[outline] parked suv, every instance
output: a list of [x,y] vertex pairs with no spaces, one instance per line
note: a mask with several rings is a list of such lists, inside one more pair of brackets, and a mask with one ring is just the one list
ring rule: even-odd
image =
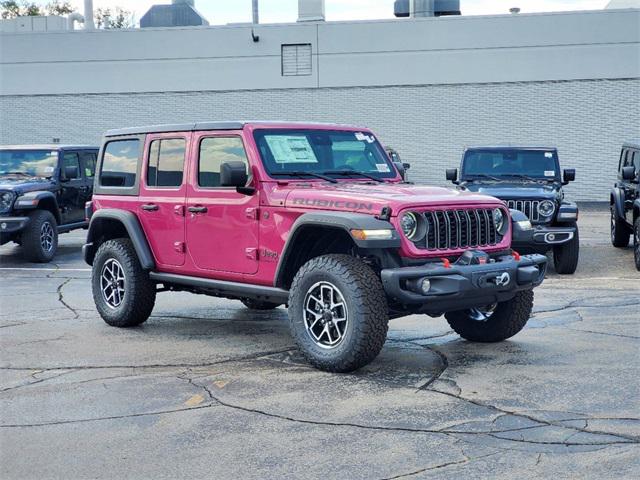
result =
[[63,146],[55,145],[7,146],[0,147],[0,245],[12,241],[21,245],[26,259],[33,262],[48,262],[53,258],[57,250],[58,234],[81,228],[86,228],[88,223],[85,219],[85,203],[91,199],[98,147],[84,146]]
[[283,123],[198,123],[108,131],[100,154],[91,221],[83,256],[92,267],[93,298],[101,317],[110,325],[121,327],[137,326],[149,318],[158,291],[186,291],[242,300],[248,308],[264,310],[287,304],[292,335],[310,363],[324,370],[340,372],[355,370],[374,359],[385,342],[389,319],[419,313],[437,316],[444,314],[454,330],[466,339],[484,342],[502,341],[522,330],[532,312],[533,288],[543,281],[547,258],[539,255],[519,256],[510,250],[512,236],[526,233],[532,226],[520,213],[512,223],[509,211],[499,200],[478,194],[407,185],[371,131],[364,128],[334,125]]
[[611,242],[616,247],[627,247],[629,243],[629,237],[633,232],[634,254],[636,268],[640,271],[640,141],[628,142],[623,145],[618,166],[618,180],[615,184],[610,196],[611,226]]
[[514,241],[513,248],[520,253],[537,253],[544,254],[553,249],[554,264],[556,272],[562,274],[573,274],[577,268],[579,257],[578,207],[576,203],[565,200],[563,186],[576,179],[574,169],[565,169],[561,175],[557,149],[552,147],[510,147],[471,147],[464,150],[461,166],[461,175],[458,181],[458,169],[447,169],[446,178],[464,190],[491,195],[503,200],[509,208],[519,210],[528,217],[534,226],[531,236]]

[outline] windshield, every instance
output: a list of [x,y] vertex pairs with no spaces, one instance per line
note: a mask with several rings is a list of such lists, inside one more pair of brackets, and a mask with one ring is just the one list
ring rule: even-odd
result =
[[271,130],[255,130],[254,137],[264,165],[270,176],[292,178],[357,178],[381,180],[395,178],[397,173],[383,149],[373,135],[362,132],[318,130],[303,130],[273,129]]
[[482,178],[487,176],[496,177],[529,178],[547,180],[558,180],[560,174],[556,150],[529,150],[507,149],[475,149],[466,151],[463,161],[462,178],[466,180],[476,177]]
[[56,168],[58,156],[58,152],[49,150],[0,150],[0,175],[13,174],[21,174],[27,176],[45,178],[49,178],[53,176]]

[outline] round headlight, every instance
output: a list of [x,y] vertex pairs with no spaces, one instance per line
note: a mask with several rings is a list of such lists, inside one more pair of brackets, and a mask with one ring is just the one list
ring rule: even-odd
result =
[[552,216],[555,210],[555,203],[549,200],[545,200],[541,202],[540,203],[538,208],[539,214],[545,217],[549,217]]
[[506,228],[505,215],[502,209],[497,208],[493,210],[492,214],[495,227],[498,232],[503,235],[506,233]]
[[407,212],[402,215],[400,221],[400,225],[403,232],[406,237],[413,242],[416,242],[422,239],[426,234],[427,226],[423,216],[415,212]]
[[11,192],[3,192],[1,193],[0,194],[0,211],[5,212],[10,210],[11,209],[14,198],[14,194]]

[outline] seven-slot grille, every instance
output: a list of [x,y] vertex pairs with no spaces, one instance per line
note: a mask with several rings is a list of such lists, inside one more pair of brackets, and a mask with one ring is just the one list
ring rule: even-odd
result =
[[519,211],[523,213],[527,216],[530,221],[540,221],[539,208],[539,201],[525,200],[508,200],[507,205],[510,209],[514,209]]
[[427,227],[427,233],[424,239],[416,243],[417,248],[431,250],[446,250],[472,247],[496,245],[500,240],[493,219],[493,209],[465,209],[463,210],[447,210],[427,211],[422,213],[426,221]]

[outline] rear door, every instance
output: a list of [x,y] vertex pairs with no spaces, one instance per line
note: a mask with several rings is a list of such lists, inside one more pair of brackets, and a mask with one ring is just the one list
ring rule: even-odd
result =
[[60,189],[58,195],[58,204],[61,212],[62,224],[70,224],[84,221],[85,185],[81,170],[79,153],[76,151],[61,151],[60,168]]
[[171,133],[169,134],[150,134],[146,136],[137,213],[157,262],[158,266],[179,266],[185,263],[185,216],[186,175],[185,166],[191,133]]
[[229,161],[243,161],[249,173],[251,171],[241,131],[226,131],[221,133],[203,132],[194,134],[192,170],[187,192],[187,210],[186,217],[187,243],[190,255],[197,269],[242,274],[252,274],[258,271],[258,211],[259,201],[258,194],[246,195],[238,193],[234,187],[220,187],[220,164]]

